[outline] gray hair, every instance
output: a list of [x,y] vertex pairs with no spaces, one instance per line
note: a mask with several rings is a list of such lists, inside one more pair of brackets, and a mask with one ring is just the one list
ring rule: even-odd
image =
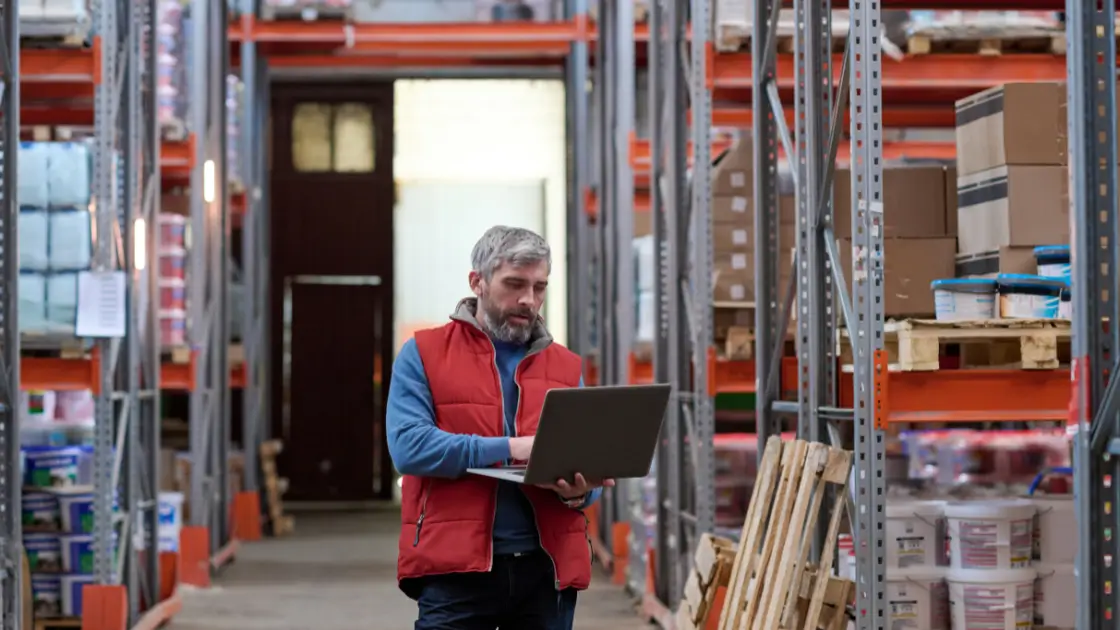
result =
[[505,262],[517,267],[545,262],[551,268],[551,252],[548,244],[543,237],[530,230],[505,226],[494,226],[486,231],[474,246],[471,255],[472,269],[481,274],[488,282],[495,271]]

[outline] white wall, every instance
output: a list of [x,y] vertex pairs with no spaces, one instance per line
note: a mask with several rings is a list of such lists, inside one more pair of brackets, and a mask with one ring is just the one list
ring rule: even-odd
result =
[[[465,183],[544,182],[544,235],[552,247],[553,265],[545,311],[550,331],[562,343],[566,342],[567,307],[566,230],[567,194],[566,184],[565,91],[561,80],[398,80],[395,84],[395,176],[402,190],[412,183],[430,188],[433,181],[447,181],[449,188]],[[458,299],[469,295],[466,278],[470,261],[445,261],[433,252],[433,267],[421,267],[397,257],[395,286],[398,293],[428,290],[427,274],[438,273],[463,277],[461,289],[439,289],[448,314]],[[441,223],[463,241],[466,252],[481,235],[478,216],[465,219],[461,213],[482,211],[450,203],[440,209]],[[397,251],[408,251],[416,245],[401,242],[401,238],[416,239],[397,230]],[[511,207],[494,209],[494,223],[509,219]],[[408,329],[413,323],[397,319],[397,330]],[[397,217],[404,222],[406,207],[398,206]]]

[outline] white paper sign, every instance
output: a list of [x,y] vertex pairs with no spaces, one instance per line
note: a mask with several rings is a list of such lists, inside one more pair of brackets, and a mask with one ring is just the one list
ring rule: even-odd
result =
[[125,337],[127,304],[126,297],[126,277],[123,271],[94,272],[86,271],[78,274],[78,299],[76,333],[79,337],[116,338]]

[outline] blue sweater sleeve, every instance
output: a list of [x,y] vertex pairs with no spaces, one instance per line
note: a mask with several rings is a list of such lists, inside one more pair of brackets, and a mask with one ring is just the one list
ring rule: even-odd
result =
[[503,461],[510,457],[508,438],[501,437],[493,438],[451,433],[440,430],[435,424],[435,413],[428,381],[414,340],[410,339],[404,345],[394,362],[386,413],[388,450],[398,471],[403,475],[455,478],[465,475],[468,468],[484,468]]

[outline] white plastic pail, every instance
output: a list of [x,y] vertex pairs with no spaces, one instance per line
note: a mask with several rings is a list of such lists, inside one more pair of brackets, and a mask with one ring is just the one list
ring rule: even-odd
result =
[[949,618],[948,593],[944,569],[922,568],[905,571],[888,571],[886,583],[886,592],[889,621],[888,627],[894,630],[949,630]]
[[950,545],[950,566],[954,569],[983,569],[987,570],[1027,568],[1031,565],[1033,542],[1033,528],[1036,511],[1034,504],[1023,500],[948,503],[944,508]]
[[888,501],[886,508],[887,571],[906,570],[921,567],[932,567],[937,565],[940,550],[944,549],[944,531],[943,520],[946,501],[904,501],[896,502]]
[[1037,574],[1034,569],[963,570],[950,569],[947,576],[953,630],[1022,630],[1032,628],[1035,613],[1034,606],[1035,579]]

